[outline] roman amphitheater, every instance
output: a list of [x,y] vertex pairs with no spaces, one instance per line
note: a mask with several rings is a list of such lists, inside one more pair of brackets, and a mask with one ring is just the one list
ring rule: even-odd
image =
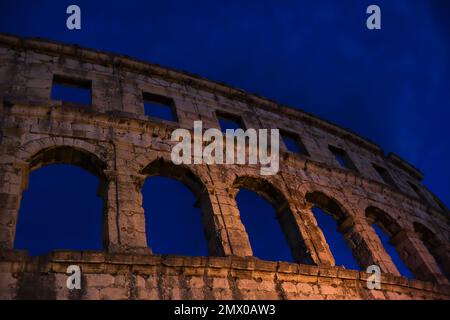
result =
[[[421,184],[422,172],[393,153],[386,155],[377,145],[351,132],[312,115],[204,78],[126,57],[43,40],[0,35],[0,93],[2,101],[0,112],[0,298],[5,299],[450,299],[450,285],[446,275],[450,275],[449,213],[445,205]],[[30,257],[26,251],[14,249],[15,230],[23,191],[27,189],[29,172],[54,163],[73,164],[94,173],[101,181],[98,193],[103,200],[103,251],[79,251],[57,250],[42,256]],[[174,165],[171,161],[171,132],[177,128],[192,129],[193,121],[201,120],[205,128],[219,128],[218,116],[237,118],[248,128],[277,128],[302,142],[307,154],[294,154],[282,145],[279,173],[272,176],[261,176],[258,165]],[[146,178],[157,175],[167,176],[185,184],[197,197],[210,256],[200,257],[153,254],[147,243],[141,189]],[[252,249],[235,200],[236,192],[242,187],[255,191],[272,204],[296,263],[265,261],[253,256]],[[335,218],[362,271],[346,269],[336,265],[328,244],[311,210],[316,205]],[[87,106],[50,98],[54,83],[90,89],[91,103]],[[411,280],[401,276],[374,229],[374,224],[382,228],[416,279]],[[171,105],[177,121],[161,120],[145,115],[144,99]],[[79,265],[82,272],[82,289],[70,291],[66,286],[68,265]],[[380,289],[368,290],[366,267],[377,264],[382,270]],[[337,162],[338,155],[345,163]]]

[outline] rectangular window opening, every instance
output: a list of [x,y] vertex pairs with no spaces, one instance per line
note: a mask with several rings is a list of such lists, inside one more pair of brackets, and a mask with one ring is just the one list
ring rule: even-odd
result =
[[384,183],[393,187],[396,187],[396,183],[395,182],[388,171],[388,170],[383,167],[373,164],[374,169],[375,169],[384,182]]
[[239,116],[234,115],[221,112],[217,112],[217,117],[220,125],[221,131],[225,133],[227,129],[231,129],[235,130],[240,128],[241,129],[246,130],[244,124],[242,120]]
[[329,146],[329,150],[331,151],[334,156],[336,160],[342,168],[345,168],[353,171],[357,171],[356,167],[353,162],[350,158],[345,150],[333,146]]
[[92,95],[92,84],[91,80],[87,80],[68,77],[66,76],[54,75],[53,80],[51,94],[51,99],[55,100],[59,100],[65,102],[78,104],[85,105],[91,105]]
[[287,150],[290,152],[306,156],[310,156],[307,150],[300,137],[296,134],[284,131],[280,131],[280,134],[285,145]]
[[419,198],[424,204],[428,204],[428,200],[419,188],[415,184],[408,181],[408,183],[411,188]]
[[145,115],[148,116],[168,121],[176,122],[177,120],[176,114],[175,112],[173,99],[167,97],[145,92],[143,93],[144,111]]
[[433,198],[436,203],[440,208],[442,211],[447,212],[448,210],[447,206],[435,195],[433,195]]

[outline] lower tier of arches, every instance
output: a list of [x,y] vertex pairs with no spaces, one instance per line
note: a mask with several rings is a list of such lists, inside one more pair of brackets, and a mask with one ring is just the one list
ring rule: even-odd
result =
[[[135,166],[133,162],[121,161],[131,153],[132,145],[117,144],[115,157],[98,146],[84,142],[75,147],[60,145],[58,141],[44,139],[45,144],[26,148],[30,152],[11,163],[4,164],[0,169],[2,173],[0,188],[0,247],[10,250],[13,246],[16,225],[22,192],[27,189],[29,172],[51,164],[72,164],[83,168],[97,176],[100,182],[98,193],[104,202],[103,222],[104,246],[106,252],[145,253],[151,250],[147,244],[142,193],[142,187],[147,178],[155,176],[165,176],[180,181],[191,190],[202,215],[202,221],[210,256],[233,256],[248,257],[254,255],[236,201],[236,195],[241,187],[255,192],[272,205],[295,261],[301,264],[310,264],[333,267],[335,260],[326,238],[312,213],[312,208],[317,205],[336,220],[339,230],[363,269],[374,264],[379,266],[383,272],[398,275],[398,271],[387,254],[370,224],[375,222],[384,228],[392,243],[418,279],[443,283],[449,283],[443,274],[450,265],[446,241],[433,236],[433,232],[417,222],[413,229],[410,219],[402,219],[399,211],[394,215],[387,209],[367,207],[370,203],[363,197],[357,197],[341,192],[328,192],[325,188],[293,175],[284,174],[279,177],[263,178],[254,174],[255,168],[231,168],[221,171],[215,168],[175,166],[167,158],[167,154],[151,152]],[[441,260],[433,259],[432,254],[437,255]],[[62,141],[67,144],[69,140]]]

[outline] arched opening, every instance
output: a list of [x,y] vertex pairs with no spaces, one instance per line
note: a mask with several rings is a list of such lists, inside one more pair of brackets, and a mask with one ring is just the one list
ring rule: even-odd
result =
[[392,243],[392,239],[401,231],[400,225],[391,217],[383,211],[375,207],[372,206],[366,209],[366,216],[370,224],[371,224],[384,247],[385,250],[391,258],[394,264],[401,275],[410,279],[414,279],[414,275],[412,271],[405,263],[401,257],[396,247],[396,244]]
[[146,167],[142,172],[147,178],[142,189],[144,211],[145,215],[147,242],[154,253],[163,254],[176,254],[192,256],[201,256],[210,255],[223,256],[223,249],[215,227],[214,216],[207,189],[197,176],[187,167],[173,164],[162,159],[158,159]]
[[431,256],[435,261],[442,274],[448,279],[450,279],[449,275],[450,273],[450,269],[448,261],[445,260],[445,251],[444,246],[437,238],[433,232],[422,224],[415,221],[413,224],[415,232],[419,235],[419,237],[425,246],[428,250]]
[[356,245],[352,239],[352,226],[350,216],[345,212],[337,201],[320,192],[317,191],[306,194],[305,200],[312,205],[312,211],[319,227],[321,229],[327,243],[334,258],[336,265],[341,265],[348,269],[354,269],[359,270],[360,268],[358,260],[354,256],[354,249]]
[[104,185],[103,171],[105,167],[103,163],[93,155],[84,151],[68,147],[58,147],[50,149],[43,150],[32,157],[29,168],[31,173],[28,178],[28,189],[23,191],[16,229],[14,248],[28,251],[31,256],[41,255],[56,249],[81,250],[103,250],[105,240],[103,234],[103,202],[107,200],[99,197]]
[[183,184],[173,179],[159,176],[155,176],[147,179],[142,189],[143,201],[143,206],[145,214],[146,232],[148,245],[152,248],[153,253],[160,254],[175,254],[191,256],[208,256],[208,249],[204,234],[201,218],[200,208],[195,207],[196,199],[190,190]]
[[258,257],[265,260],[280,261],[294,261],[302,263],[311,264],[312,260],[306,248],[297,223],[289,207],[287,200],[280,191],[267,181],[260,179],[249,177],[239,177],[235,182],[233,186],[239,191],[236,197],[236,201],[240,212],[241,219],[248,235],[254,256]]

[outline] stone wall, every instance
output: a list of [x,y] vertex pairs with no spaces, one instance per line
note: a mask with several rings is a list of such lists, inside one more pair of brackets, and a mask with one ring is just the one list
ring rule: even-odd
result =
[[[0,35],[0,95],[1,99],[0,170],[0,298],[167,299],[177,298],[248,299],[353,298],[357,299],[438,298],[449,299],[450,289],[446,275],[450,274],[450,258],[448,209],[420,182],[422,173],[394,154],[385,155],[378,146],[353,133],[306,113],[242,91],[192,75],[116,55],[40,40]],[[99,194],[104,200],[104,252],[55,252],[43,257],[31,258],[25,253],[14,249],[15,230],[22,192],[26,189],[30,171],[52,163],[67,163],[82,167],[100,178]],[[260,176],[258,165],[205,165],[175,166],[170,160],[171,132],[178,127],[192,130],[193,120],[202,120],[204,128],[219,128],[217,111],[239,116],[247,128],[278,128],[298,135],[308,151],[308,156],[293,154],[283,146],[279,174],[272,176]],[[197,198],[211,257],[182,257],[153,255],[146,241],[141,189],[146,178],[153,175],[163,175],[179,180],[188,186]],[[274,207],[297,264],[268,262],[252,257],[252,250],[234,198],[240,187],[251,189],[269,201]],[[377,263],[383,272],[382,290],[367,290],[365,284],[367,274],[338,267],[311,210],[314,205],[333,215],[362,269]],[[52,100],[50,94],[54,75],[92,83],[92,103],[88,106]],[[177,122],[156,119],[144,115],[143,92],[172,98]],[[418,280],[402,278],[372,227],[373,222],[378,224],[388,235],[402,258]],[[81,265],[85,289],[74,293],[65,288],[66,269],[69,264]],[[355,171],[341,168],[328,147],[344,149],[355,165]],[[372,164],[387,169],[396,186],[387,185]],[[43,290],[30,290],[36,285]]]
[[[366,284],[368,273],[336,267],[322,267],[292,263],[263,261],[255,258],[229,257],[193,257],[119,254],[95,252],[59,251],[48,255],[28,260],[26,254],[15,252],[14,263],[8,263],[8,272],[1,273],[2,288],[0,298],[9,299],[170,299],[316,299],[450,299],[450,292],[446,286],[384,274],[381,280],[381,290],[368,290]],[[79,265],[82,271],[81,290],[69,290],[66,286],[66,268],[73,263]]]

